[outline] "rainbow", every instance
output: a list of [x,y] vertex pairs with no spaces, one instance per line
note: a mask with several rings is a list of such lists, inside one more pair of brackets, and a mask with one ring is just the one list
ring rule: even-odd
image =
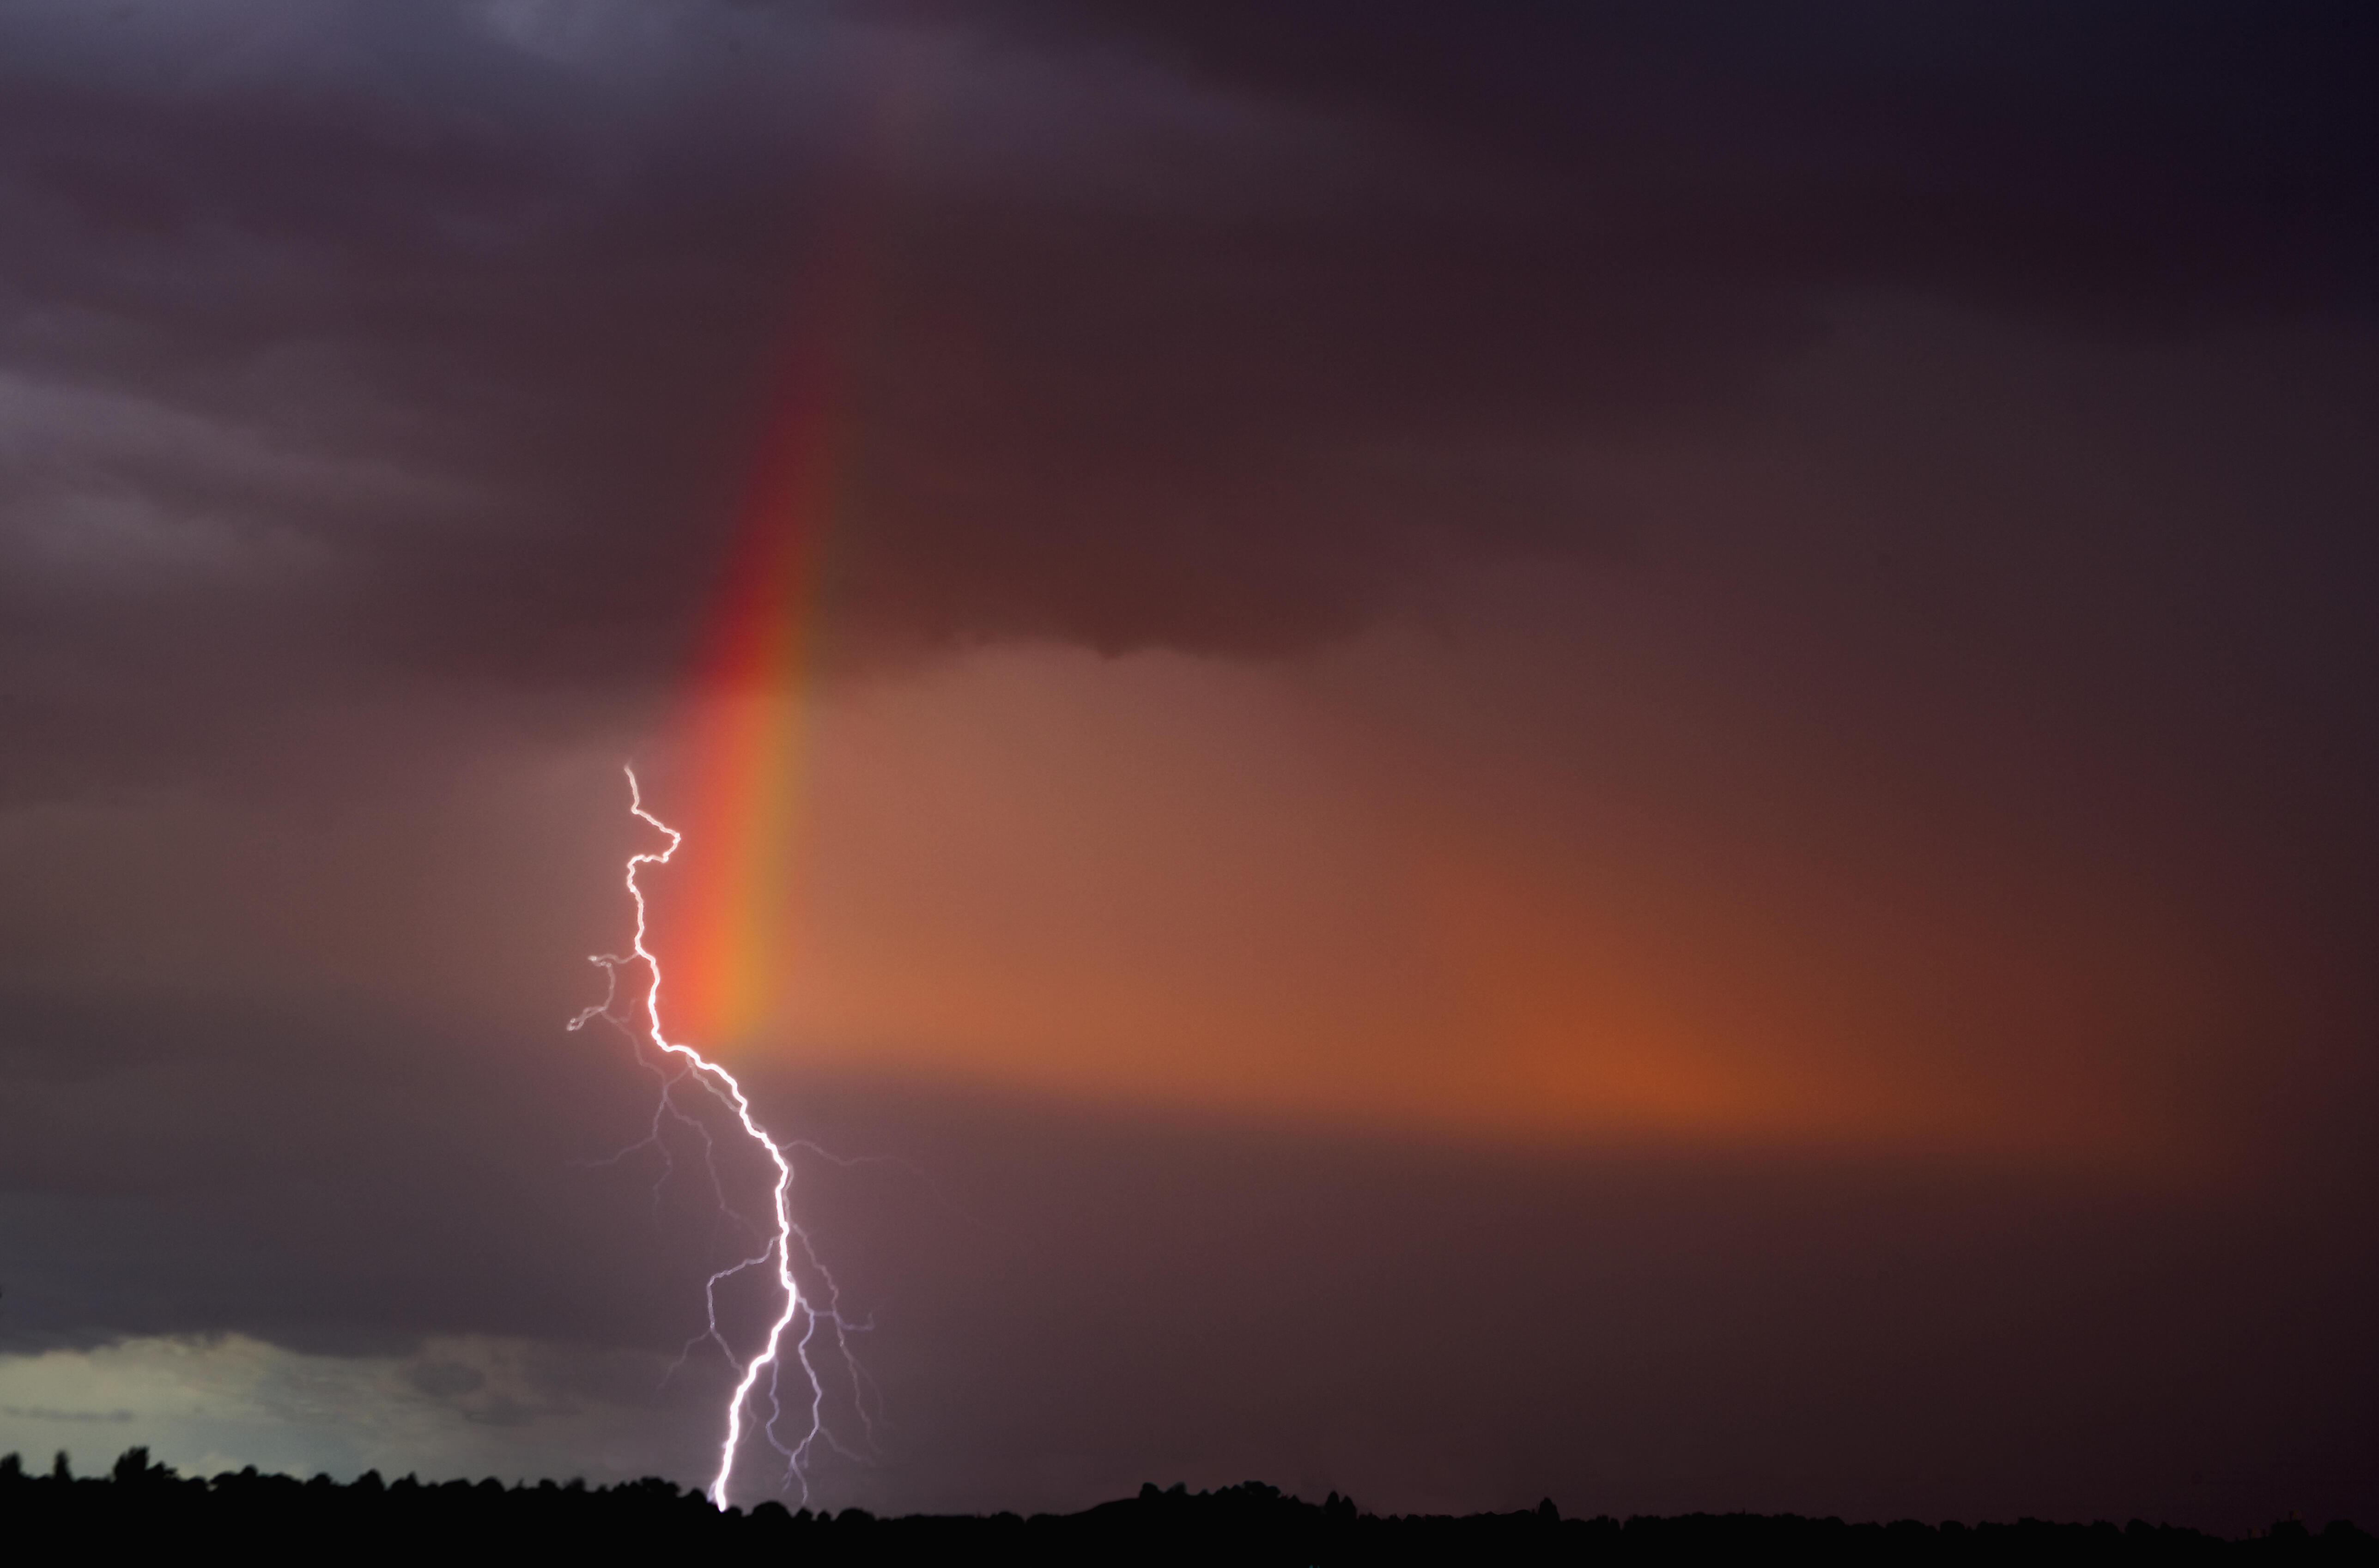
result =
[[805,746],[808,691],[816,641],[822,547],[840,499],[849,440],[828,356],[822,356],[773,423],[750,482],[694,672],[687,715],[685,797],[694,824],[688,865],[673,900],[681,1023],[694,1037],[728,1050],[751,1037],[768,1018],[792,939],[791,911]]
[[872,316],[885,175],[923,109],[930,61],[923,54],[895,56],[858,127],[845,180],[825,204],[824,241],[805,278],[798,323],[731,535],[716,594],[692,661],[692,688],[681,730],[680,814],[689,822],[687,866],[670,897],[670,943],[680,1026],[715,1048],[732,1051],[766,1026],[793,955],[810,688],[817,648],[825,547],[851,500],[859,424],[850,372]]

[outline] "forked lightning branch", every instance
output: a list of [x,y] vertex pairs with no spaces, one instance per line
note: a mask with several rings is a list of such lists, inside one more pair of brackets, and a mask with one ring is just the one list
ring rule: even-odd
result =
[[[743,1088],[729,1070],[688,1044],[669,1039],[662,1021],[663,969],[648,944],[647,906],[639,875],[646,866],[668,864],[683,840],[682,835],[646,809],[634,768],[626,769],[633,814],[668,838],[666,849],[632,854],[626,864],[625,884],[634,910],[634,935],[630,956],[596,955],[590,960],[607,971],[611,982],[604,1002],[588,1007],[569,1023],[574,1031],[599,1017],[622,1028],[634,1040],[682,1063],[681,1070],[663,1076],[663,1109],[675,1109],[670,1096],[690,1079],[728,1110],[773,1166],[773,1229],[761,1251],[713,1273],[706,1285],[708,1334],[737,1368],[739,1377],[727,1406],[717,1472],[707,1490],[714,1505],[725,1509],[748,1414],[765,1401],[769,1415],[757,1428],[785,1461],[790,1477],[806,1481],[802,1466],[819,1441],[833,1442],[823,1419],[824,1387],[810,1352],[822,1326],[848,1359],[844,1323],[835,1309],[830,1283],[824,1302],[806,1299],[794,1272],[794,1248],[809,1251],[790,1211],[793,1169],[785,1149],[757,1121]],[[746,1360],[738,1357],[719,1326],[717,1294],[720,1284],[754,1269],[769,1269],[783,1302],[763,1343]],[[787,1363],[787,1335],[799,1321],[803,1327],[791,1347],[791,1360],[806,1384],[807,1429],[789,1445],[776,1429],[785,1415],[778,1383]],[[617,1011],[620,972],[640,967],[646,979],[639,1018]]]

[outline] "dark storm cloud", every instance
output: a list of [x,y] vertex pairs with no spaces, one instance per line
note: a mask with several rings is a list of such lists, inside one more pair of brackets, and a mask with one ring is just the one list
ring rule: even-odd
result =
[[1931,294],[2107,331],[2170,331],[2365,305],[2375,248],[2371,23],[2349,7],[1171,6],[762,7],[257,6],[18,9],[0,52],[0,352],[6,355],[8,708],[73,771],[241,690],[341,683],[359,670],[614,679],[665,673],[682,644],[784,366],[827,300],[838,246],[862,257],[861,320],[839,322],[859,470],[836,553],[839,593],[862,622],[926,639],[1014,633],[1250,651],[1292,646],[1359,623],[1473,548],[1611,548],[1627,515],[1564,450],[1577,432],[1737,411],[1834,299],[1860,292]]
[[126,1334],[248,1333],[304,1348],[350,1353],[397,1346],[441,1327],[670,1350],[690,1331],[679,1283],[702,1277],[718,1236],[698,1223],[670,1231],[649,1193],[659,1169],[650,1157],[613,1169],[598,1163],[636,1140],[651,1113],[644,1078],[563,1032],[283,1007],[212,1012],[186,1001],[168,1007],[59,1002],[20,991],[10,994],[8,1154],[0,1166],[0,1200],[11,1212],[8,1349],[99,1342]]
[[1528,204],[1577,242],[1595,235],[1686,271],[1663,295],[1729,278],[1759,290],[1871,285],[1961,290],[2113,322],[2168,323],[2369,298],[2379,252],[2378,116],[2364,90],[2379,25],[2349,5],[1959,4],[1910,7],[1855,3],[1773,7],[1734,2],[1546,6],[1521,0],[1464,7],[1318,0],[1286,6],[1020,1],[993,8],[1023,38],[1101,37],[1129,42],[1208,80],[1338,108],[1377,121],[1528,193]]
[[[654,1192],[651,1159],[590,1168],[647,1126],[649,1084],[611,1046],[557,1028],[586,997],[574,955],[619,941],[621,844],[570,826],[622,817],[608,754],[585,790],[525,789],[484,820],[403,770],[537,774],[535,727],[594,716],[678,669],[791,358],[831,336],[854,440],[833,592],[865,636],[928,643],[1015,634],[1249,654],[1299,648],[1430,597],[1460,563],[1503,551],[1624,551],[1646,488],[1709,525],[1725,570],[1801,619],[1744,647],[1660,597],[1637,613],[1748,679],[1728,690],[1803,751],[1841,754],[1863,836],[1912,756],[2061,843],[2196,872],[2228,856],[2264,864],[2276,915],[2203,878],[2282,973],[2335,970],[2337,1060],[2361,1064],[2371,1006],[2369,645],[2365,338],[2379,232],[2374,22],[2350,6],[737,5],[360,0],[92,6],[69,0],[0,14],[0,802],[10,869],[0,965],[0,1351],[222,1331],[340,1353],[473,1333],[673,1356],[721,1247],[696,1186]],[[2367,1500],[2371,1430],[2365,1067],[2302,1074],[2264,1036],[2236,1048],[2301,1164],[2224,1199],[1774,1161],[1525,1160],[771,1085],[767,1112],[847,1152],[902,1154],[929,1178],[805,1166],[803,1196],[881,1333],[868,1351],[897,1421],[880,1469],[837,1480],[900,1506],[1072,1505],[1150,1479],[1275,1479],[1398,1502],[2017,1511],[2168,1508],[2228,1524]],[[2090,378],[2083,337],[2213,341],[2247,327],[2281,344]],[[1818,434],[1781,454],[1729,448],[1820,339],[1835,368],[1772,423]],[[239,753],[255,818],[120,786],[186,783]],[[621,1394],[670,1405],[696,1474],[719,1391],[698,1381]],[[1613,636],[1592,657],[1624,676],[1668,646]],[[1624,737],[1582,701],[1561,744]],[[413,988],[446,1000],[385,1012],[354,1000]],[[2162,838],[2137,822],[2204,797]]]

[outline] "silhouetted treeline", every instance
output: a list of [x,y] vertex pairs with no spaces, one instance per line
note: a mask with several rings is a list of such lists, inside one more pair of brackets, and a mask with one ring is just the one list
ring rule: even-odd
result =
[[1138,1496],[1072,1514],[874,1517],[857,1508],[822,1514],[766,1502],[751,1511],[715,1511],[701,1494],[654,1478],[606,1488],[382,1479],[373,1472],[350,1484],[244,1472],[186,1479],[135,1447],[104,1478],[75,1478],[62,1453],[48,1475],[28,1474],[16,1454],[0,1459],[0,1539],[67,1545],[77,1553],[127,1550],[325,1555],[412,1551],[475,1557],[494,1550],[597,1554],[698,1550],[825,1568],[880,1564],[1226,1564],[1256,1568],[1407,1563],[1633,1564],[1820,1562],[1843,1565],[2044,1563],[2379,1564],[2379,1539],[2343,1521],[2315,1531],[2291,1520],[2236,1541],[2184,1528],[2143,1524],[1855,1524],[1788,1515],[1563,1518],[1549,1500],[1531,1512],[1463,1516],[1371,1516],[1335,1494],[1314,1505],[1254,1481],[1206,1493],[1144,1486]]

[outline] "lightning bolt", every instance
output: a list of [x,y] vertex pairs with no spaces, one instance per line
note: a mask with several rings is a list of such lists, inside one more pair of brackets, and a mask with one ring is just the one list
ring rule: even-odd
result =
[[[796,1247],[815,1268],[816,1259],[791,1213],[791,1191],[794,1172],[786,1150],[755,1120],[747,1094],[732,1074],[692,1046],[669,1039],[661,1019],[662,965],[647,944],[647,907],[639,874],[647,866],[669,864],[684,837],[645,808],[634,767],[627,768],[632,814],[668,838],[667,849],[632,854],[623,878],[635,912],[634,941],[629,956],[595,955],[589,960],[605,970],[610,982],[604,1002],[583,1010],[567,1027],[575,1031],[598,1017],[684,1065],[675,1075],[663,1070],[662,1096],[647,1142],[658,1144],[663,1114],[691,1121],[670,1098],[676,1083],[690,1075],[732,1112],[745,1136],[764,1152],[777,1173],[772,1193],[774,1230],[759,1252],[712,1274],[705,1289],[709,1319],[706,1336],[738,1367],[739,1380],[728,1405],[717,1473],[706,1490],[711,1502],[722,1512],[729,1504],[728,1488],[745,1433],[745,1415],[766,1376],[770,1416],[760,1429],[787,1463],[787,1478],[806,1481],[802,1465],[820,1441],[848,1453],[827,1430],[824,1418],[825,1386],[811,1357],[812,1343],[825,1326],[862,1389],[865,1382],[851,1355],[831,1280],[826,1281],[824,1300],[806,1299],[792,1269]],[[751,1269],[771,1267],[784,1303],[759,1351],[740,1362],[718,1325],[717,1291],[720,1284]],[[793,1345],[792,1358],[809,1383],[810,1430],[789,1449],[775,1432],[784,1408],[777,1387],[789,1330],[805,1315],[808,1323]],[[637,1022],[617,1011],[620,970],[641,965],[647,978]],[[694,1123],[703,1135],[707,1157],[708,1130]]]

